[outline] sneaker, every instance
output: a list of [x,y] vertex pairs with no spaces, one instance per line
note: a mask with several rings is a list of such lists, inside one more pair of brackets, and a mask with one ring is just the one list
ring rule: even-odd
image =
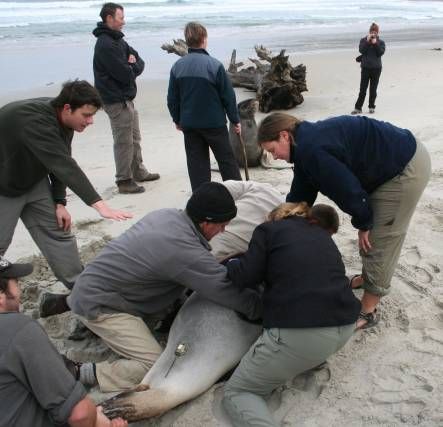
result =
[[360,109],[355,108],[351,113],[351,115],[362,114],[362,110]]
[[65,312],[70,311],[70,307],[68,306],[66,301],[68,294],[57,294],[46,292],[42,294],[39,305],[39,313],[41,318],[45,318],[54,315],[61,314]]
[[375,112],[375,108],[369,108],[369,112],[370,114],[374,114]]
[[117,182],[118,189],[119,193],[124,194],[132,194],[143,193],[146,189],[142,186],[137,185],[134,180],[130,179],[129,180],[125,180]]
[[64,355],[62,353],[62,358],[65,365],[67,369],[72,375],[76,381],[79,381],[80,375],[80,373],[81,363],[75,362],[71,360]]
[[134,180],[139,182],[152,181],[158,180],[160,177],[161,176],[157,173],[147,173],[141,176],[136,176],[135,175]]

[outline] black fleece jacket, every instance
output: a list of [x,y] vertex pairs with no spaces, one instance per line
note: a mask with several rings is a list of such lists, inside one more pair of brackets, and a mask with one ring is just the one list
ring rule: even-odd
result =
[[345,273],[345,268],[339,251],[329,234],[317,225],[311,225],[305,218],[294,217],[262,224],[255,229],[248,250],[241,258],[232,260],[227,265],[229,279],[240,288],[250,287],[255,288],[264,281],[265,289],[263,296],[263,327],[268,328],[276,327],[283,328],[300,328],[342,326],[355,322],[361,309],[361,304],[352,291]]
[[0,196],[13,197],[23,195],[48,175],[51,181],[54,201],[64,203],[66,186],[76,193],[88,206],[101,199],[101,198],[71,155],[71,144],[74,130],[63,127],[57,117],[57,111],[51,104],[51,98],[38,98],[14,102],[6,105],[0,109]]
[[368,42],[366,36],[360,40],[359,45],[359,50],[362,55],[361,68],[375,69],[382,68],[382,64],[381,57],[385,52],[385,42],[377,37],[377,42],[374,44]]
[[[143,71],[145,66],[144,62],[137,52],[123,40],[124,34],[119,31],[112,30],[103,23],[99,22],[93,32],[97,39],[94,52],[93,67],[94,73],[95,85],[105,105],[134,99],[137,92],[136,79]],[[130,54],[135,56],[137,62],[130,64],[128,60]]]

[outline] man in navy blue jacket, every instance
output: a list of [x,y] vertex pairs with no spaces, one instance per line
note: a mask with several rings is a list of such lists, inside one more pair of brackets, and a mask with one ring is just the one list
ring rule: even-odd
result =
[[137,185],[135,181],[150,181],[159,179],[159,174],[148,172],[143,164],[140,142],[141,138],[138,113],[133,102],[137,92],[136,79],[144,70],[145,63],[135,50],[123,40],[124,35],[121,31],[125,23],[123,6],[113,3],[105,3],[100,13],[101,19],[93,33],[97,38],[95,47],[93,64],[95,85],[104,103],[104,109],[110,119],[114,140],[114,155],[116,167],[116,182],[120,193],[140,193],[145,191],[144,187]]
[[188,171],[193,191],[199,187],[202,183],[211,181],[209,150],[210,147],[218,163],[221,175],[223,180],[241,180],[241,175],[230,144],[228,130],[226,124],[226,114],[235,127],[236,134],[240,134],[241,129],[235,94],[230,81],[222,64],[207,53],[207,31],[200,23],[191,22],[186,25],[184,33],[188,48],[188,54],[177,61],[171,69],[167,100],[169,110],[177,129],[183,131],[186,151]]

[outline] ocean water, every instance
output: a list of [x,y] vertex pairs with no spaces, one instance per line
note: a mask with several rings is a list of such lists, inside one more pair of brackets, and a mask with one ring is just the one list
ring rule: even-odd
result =
[[[395,34],[394,40],[409,41],[418,30],[428,38],[443,39],[443,1],[374,0],[364,1],[330,0],[129,0],[121,3],[125,8],[126,24],[124,32],[129,43],[135,47],[144,58],[151,61],[150,72],[144,77],[163,78],[170,64],[177,58],[160,50],[161,44],[182,36],[183,27],[189,20],[197,20],[208,26],[210,51],[221,60],[227,60],[233,48],[237,48],[239,56],[252,56],[254,44],[264,44],[272,48],[285,48],[292,52],[330,48],[335,47],[346,48],[354,45],[356,37],[365,34],[372,21],[379,23],[384,34]],[[0,90],[24,88],[75,77],[91,78],[91,57],[95,39],[90,33],[99,19],[99,12],[104,0],[14,0],[0,0]]]
[[[228,34],[234,30],[281,31],[289,28],[309,31],[314,28],[334,29],[366,25],[371,21],[382,22],[387,26],[424,25],[443,25],[443,2],[437,1],[374,0],[368,1],[324,0],[132,0],[123,3],[127,21],[126,31],[136,35],[162,34],[167,35],[175,33],[191,20],[199,20],[212,29]],[[21,41],[33,42],[68,37],[70,41],[80,40],[89,33],[97,20],[103,0],[54,1],[28,0],[0,0],[0,44]]]

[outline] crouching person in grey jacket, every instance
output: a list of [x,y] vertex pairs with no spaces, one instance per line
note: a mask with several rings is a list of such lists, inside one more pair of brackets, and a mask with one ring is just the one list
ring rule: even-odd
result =
[[73,291],[68,299],[68,304],[88,328],[100,337],[115,352],[124,357],[113,362],[87,363],[80,366],[80,380],[86,384],[93,384],[97,381],[102,391],[116,391],[128,389],[138,385],[160,354],[162,349],[144,322],[142,317],[149,317],[166,310],[181,296],[186,288],[196,291],[206,298],[242,313],[252,319],[261,317],[261,302],[257,293],[248,289],[241,291],[234,287],[227,277],[226,268],[218,262],[210,252],[209,240],[221,231],[238,212],[230,192],[221,184],[213,182],[203,184],[191,196],[184,211],[173,209],[161,209],[148,214],[118,238],[111,241],[85,269],[78,279]]

